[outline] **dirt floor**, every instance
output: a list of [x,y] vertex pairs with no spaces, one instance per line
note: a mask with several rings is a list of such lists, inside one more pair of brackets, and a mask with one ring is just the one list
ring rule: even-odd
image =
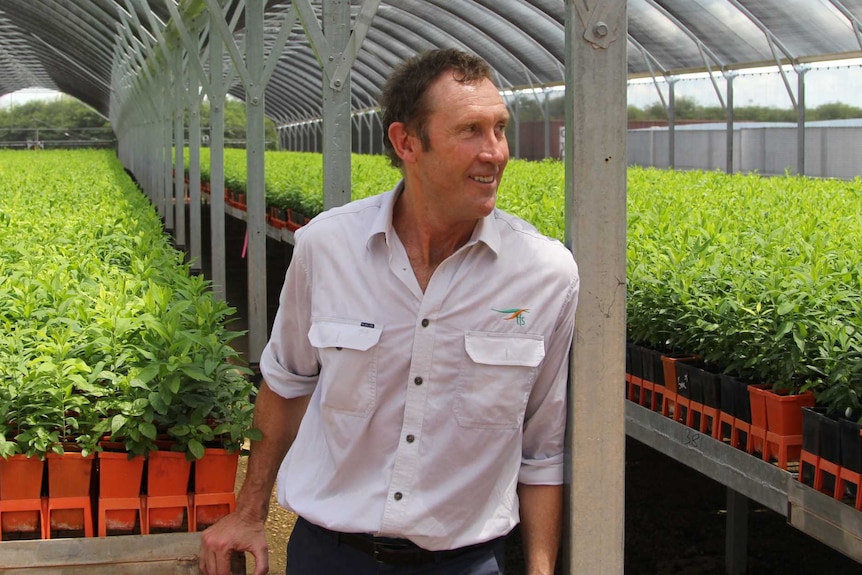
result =
[[[628,438],[626,464],[626,515],[625,574],[631,575],[724,575],[725,507],[726,490],[722,485],[634,440]],[[788,525],[785,518],[752,502],[750,507],[748,573],[755,575],[846,575],[862,573],[862,566]],[[270,554],[270,574],[285,573],[285,550],[295,519],[293,514],[281,508],[273,496],[267,531]],[[524,575],[518,530],[510,535],[507,548],[507,575]],[[238,486],[244,478],[246,460],[242,457],[237,479]],[[248,573],[253,572],[253,560],[247,558]]]

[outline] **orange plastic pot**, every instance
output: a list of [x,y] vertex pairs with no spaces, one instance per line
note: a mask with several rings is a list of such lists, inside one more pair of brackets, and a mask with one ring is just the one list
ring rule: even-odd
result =
[[747,451],[751,454],[756,453],[763,453],[765,446],[767,424],[766,405],[765,395],[768,384],[752,384],[748,386],[750,406],[751,424],[751,430],[749,435]]
[[86,525],[92,525],[92,511],[90,503],[90,494],[94,457],[92,453],[85,457],[79,452],[68,451],[62,454],[52,453],[47,454],[48,490],[48,500],[50,515],[50,529],[61,531],[86,531]]
[[179,529],[183,524],[184,516],[190,512],[188,501],[188,489],[191,470],[191,462],[187,460],[184,453],[160,450],[151,452],[148,459],[147,468],[148,528],[175,530]]
[[206,448],[204,457],[194,463],[194,483],[196,524],[198,528],[202,526],[211,525],[232,511],[235,499],[234,492],[239,452],[228,453],[226,449],[216,448]]
[[813,407],[816,399],[810,390],[799,394],[792,394],[785,392],[765,389],[763,394],[766,410],[767,431],[782,436],[795,435],[802,435],[802,407]]
[[[43,460],[34,457],[30,458],[20,454],[11,456],[7,459],[0,458],[0,508],[3,512],[0,521],[0,528],[4,534],[9,533],[41,533],[40,519],[41,515],[41,489],[45,465]],[[27,510],[17,510],[25,507]]]
[[107,503],[104,513],[100,514],[100,521],[104,521],[106,530],[127,531],[133,531],[140,507],[120,509],[113,508],[118,501],[139,498],[141,494],[145,458],[141,456],[130,457],[127,452],[117,452],[103,451],[98,454],[99,484],[99,494],[100,506]]

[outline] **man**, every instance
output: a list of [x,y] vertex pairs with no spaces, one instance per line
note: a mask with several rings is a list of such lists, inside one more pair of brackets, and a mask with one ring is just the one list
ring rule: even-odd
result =
[[270,340],[260,362],[265,381],[256,402],[255,423],[265,438],[253,444],[246,478],[234,512],[204,532],[200,565],[206,575],[226,574],[230,550],[250,551],[256,557],[255,575],[266,573],[268,563],[264,527],[272,485],[278,475],[278,501],[300,516],[287,548],[289,575],[361,575],[366,573],[503,574],[503,537],[520,521],[529,575],[553,574],[561,530],[566,383],[578,288],[577,268],[570,252],[523,221],[495,209],[496,193],[509,156],[505,135],[508,113],[485,61],[455,50],[438,50],[409,59],[394,71],[380,97],[388,155],[404,176],[395,190],[325,212],[299,231]]

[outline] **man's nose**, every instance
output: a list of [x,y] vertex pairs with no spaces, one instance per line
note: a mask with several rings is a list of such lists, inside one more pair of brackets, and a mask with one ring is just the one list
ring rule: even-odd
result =
[[509,149],[505,137],[500,137],[495,131],[491,131],[483,140],[483,147],[478,157],[482,161],[497,164],[501,164],[505,162],[508,157]]

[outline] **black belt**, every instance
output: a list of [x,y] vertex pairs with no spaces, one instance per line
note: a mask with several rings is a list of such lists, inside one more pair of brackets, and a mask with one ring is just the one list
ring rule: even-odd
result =
[[376,537],[369,534],[359,533],[346,533],[333,531],[309,522],[300,517],[298,521],[304,521],[308,526],[334,538],[339,542],[370,556],[378,563],[402,565],[412,565],[437,562],[441,562],[494,544],[497,539],[451,550],[432,551],[421,548],[410,540],[384,537]]

